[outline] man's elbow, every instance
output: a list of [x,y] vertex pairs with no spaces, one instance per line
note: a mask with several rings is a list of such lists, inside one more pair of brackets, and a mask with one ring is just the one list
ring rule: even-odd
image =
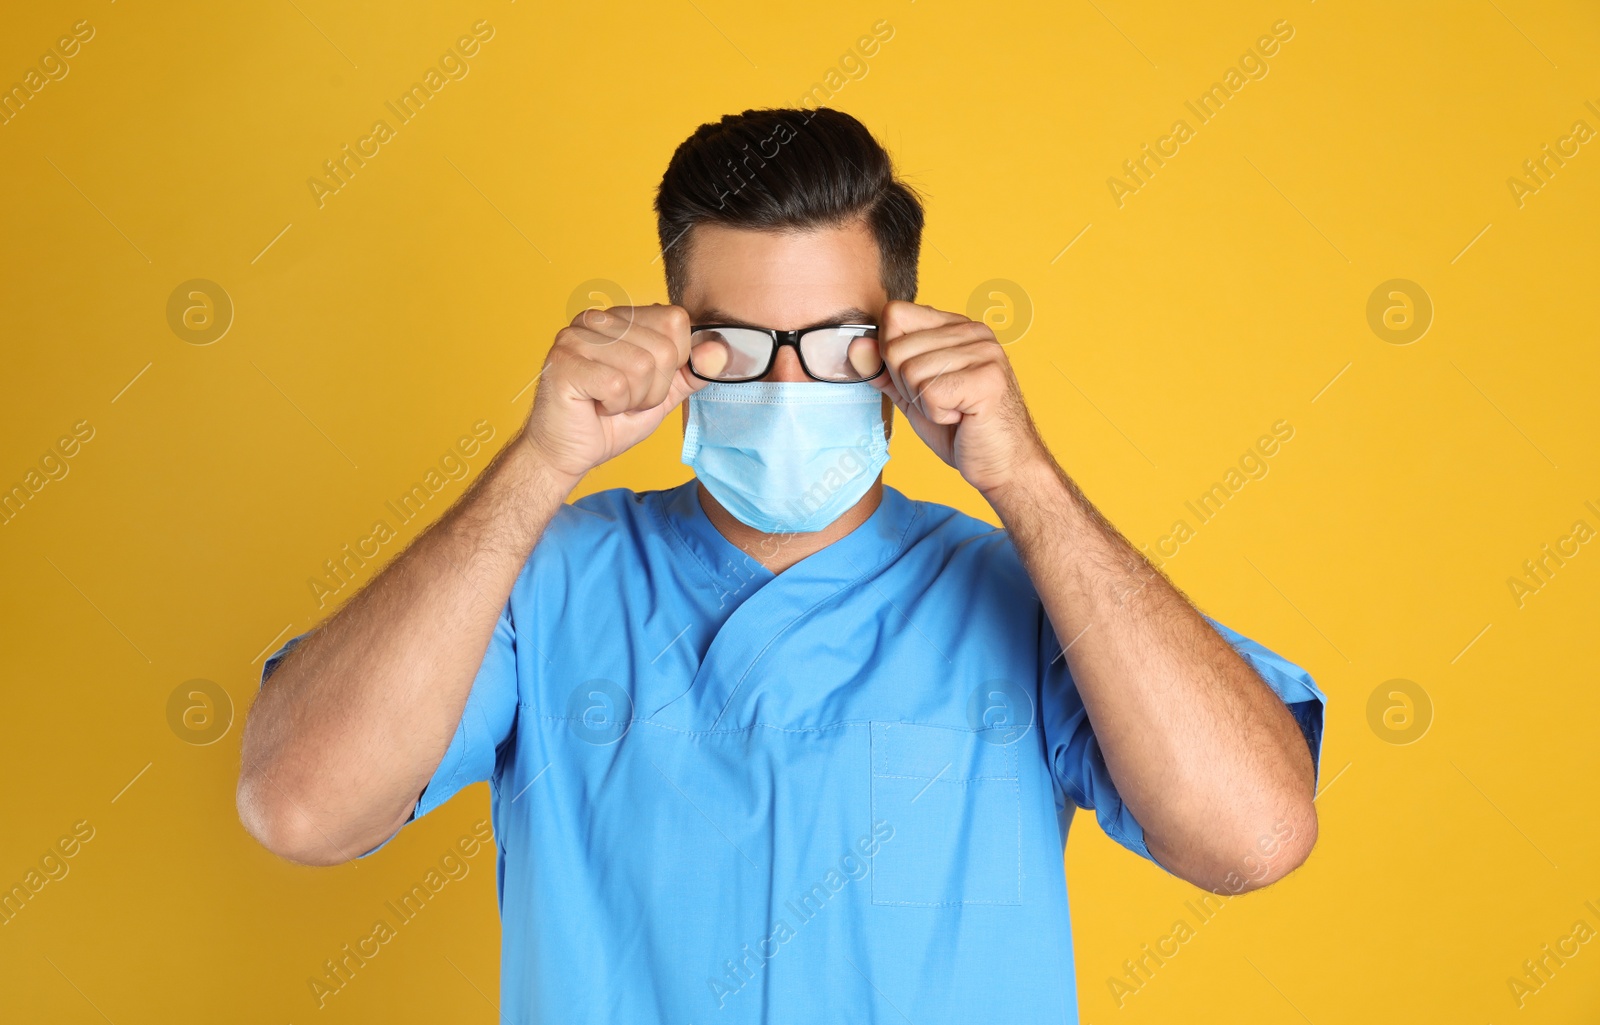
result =
[[311,866],[333,866],[354,859],[339,848],[307,812],[284,795],[264,775],[245,773],[240,776],[236,799],[240,820],[247,833],[273,854],[299,864]]
[[1314,804],[1307,800],[1303,804],[1285,812],[1272,822],[1261,825],[1245,843],[1244,852],[1223,876],[1219,885],[1208,886],[1212,891],[1233,895],[1260,889],[1282,879],[1305,862],[1314,848],[1318,834],[1318,820]]
[[1153,858],[1171,873],[1200,888],[1229,897],[1263,888],[1283,878],[1306,861],[1317,840],[1318,826],[1315,806],[1308,800],[1283,810],[1275,819],[1242,822],[1224,827],[1214,824],[1202,834],[1191,835],[1186,843],[1172,844],[1147,833],[1146,838]]

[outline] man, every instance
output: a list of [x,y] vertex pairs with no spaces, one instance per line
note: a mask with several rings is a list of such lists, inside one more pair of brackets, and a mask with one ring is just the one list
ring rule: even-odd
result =
[[[1201,615],[1101,517],[1045,449],[1002,350],[986,325],[913,303],[923,212],[876,140],[849,115],[826,109],[750,111],[702,126],[673,154],[656,202],[671,305],[585,311],[555,337],[527,424],[450,511],[332,618],[271,657],[245,735],[238,803],[245,826],[271,850],[303,864],[334,864],[367,854],[473,781],[491,783],[503,935],[503,1015],[515,1022],[1075,1022],[1077,1000],[1062,851],[1075,807],[1090,808],[1113,839],[1204,889],[1236,893],[1274,881],[1305,860],[1317,833],[1313,801],[1324,699],[1306,672]],[[989,501],[1005,529],[903,495],[881,482],[893,412]],[[681,405],[691,482],[662,492],[611,490],[563,504],[588,471],[644,439]]]

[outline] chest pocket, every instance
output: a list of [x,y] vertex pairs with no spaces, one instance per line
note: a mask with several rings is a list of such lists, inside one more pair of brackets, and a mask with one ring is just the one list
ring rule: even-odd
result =
[[968,904],[1021,905],[1021,805],[1017,763],[1019,742],[1005,743],[1005,733],[903,723],[871,722],[871,794],[873,824],[886,823],[894,832],[874,856],[873,903],[878,905],[937,906]]

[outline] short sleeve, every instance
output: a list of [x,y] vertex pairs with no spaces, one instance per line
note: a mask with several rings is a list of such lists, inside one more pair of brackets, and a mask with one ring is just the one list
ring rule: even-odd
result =
[[312,632],[311,630],[291,638],[287,641],[264,662],[260,684],[263,688],[270,677],[290,652]]
[[1327,699],[1308,672],[1258,643],[1207,617],[1211,624],[1223,638],[1229,642],[1285,704],[1297,722],[1306,741],[1313,761],[1314,787],[1320,780],[1323,732]]
[[[467,785],[492,779],[500,750],[512,735],[518,701],[515,631],[509,601],[503,606],[450,745],[414,807],[408,823],[430,812]],[[310,634],[311,630],[290,639],[265,661],[262,674],[262,687],[290,651]],[[367,857],[382,848],[387,841],[360,856]]]
[[444,803],[461,789],[476,782],[488,781],[494,776],[501,748],[512,738],[518,704],[518,684],[515,629],[509,599],[499,616],[455,734],[439,765],[419,798],[411,820],[426,814]]
[[[1040,681],[1040,718],[1050,769],[1061,795],[1058,799],[1095,812],[1102,830],[1119,844],[1154,862],[1145,840],[1144,831],[1117,792],[1091,724],[1056,637],[1041,609]],[[1207,617],[1207,621],[1252,667],[1285,704],[1300,727],[1308,745],[1316,772],[1320,775],[1322,736],[1326,699],[1307,672],[1254,641]]]

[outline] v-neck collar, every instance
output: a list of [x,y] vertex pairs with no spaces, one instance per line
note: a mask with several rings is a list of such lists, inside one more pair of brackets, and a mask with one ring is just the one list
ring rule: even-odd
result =
[[[879,505],[867,519],[843,537],[785,569],[780,577],[786,581],[843,586],[864,577],[890,560],[903,548],[911,527],[921,512],[919,505],[885,484]],[[692,478],[680,486],[659,492],[654,508],[661,525],[676,538],[703,569],[713,587],[742,600],[779,577],[722,535],[706,514],[698,497],[699,480]]]
[[775,575],[721,535],[700,506],[696,479],[674,489],[658,493],[654,508],[666,533],[704,570],[726,616],[710,638],[688,689],[647,717],[658,725],[689,731],[715,731],[740,693],[747,696],[774,678],[769,673],[750,676],[778,638],[844,592],[866,582],[902,552],[922,507],[886,485],[879,506],[855,530]]

